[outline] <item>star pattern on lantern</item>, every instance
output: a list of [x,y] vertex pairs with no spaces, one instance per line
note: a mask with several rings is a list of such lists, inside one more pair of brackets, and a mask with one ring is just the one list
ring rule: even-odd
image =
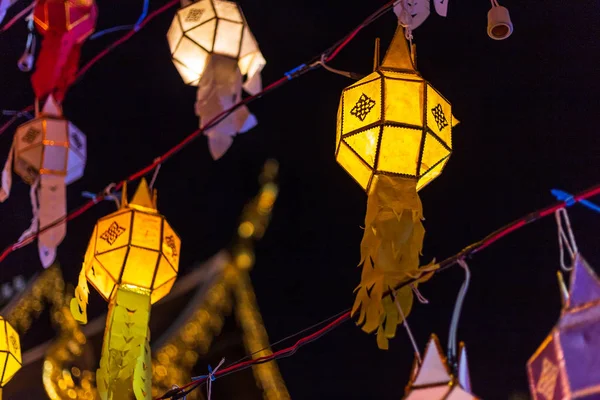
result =
[[126,230],[125,228],[118,225],[117,222],[113,222],[109,227],[101,236],[101,238],[111,245],[115,242],[120,235]]
[[552,399],[555,390],[557,378],[559,373],[558,369],[548,358],[544,358],[542,367],[542,371],[541,376],[535,389],[547,399]]
[[355,116],[361,121],[363,121],[376,104],[376,102],[363,93],[352,109],[350,113]]
[[448,123],[445,115],[442,108],[441,104],[438,103],[431,111],[435,121],[440,131],[444,129],[444,128],[448,126]]

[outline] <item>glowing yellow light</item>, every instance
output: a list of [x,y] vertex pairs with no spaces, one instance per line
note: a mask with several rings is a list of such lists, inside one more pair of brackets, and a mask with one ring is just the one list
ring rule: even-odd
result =
[[124,192],[123,205],[118,211],[100,219],[95,226],[85,257],[84,268],[87,279],[108,302],[111,298],[117,285],[141,293],[151,293],[151,300],[153,304],[169,292],[177,276],[181,246],[181,240],[165,219],[156,209],[155,198],[151,195],[145,180],[143,179],[130,204],[127,203],[125,188]]
[[239,225],[238,232],[239,236],[243,238],[247,238],[251,237],[255,230],[255,228],[251,221],[245,221]]
[[451,131],[458,121],[453,117],[450,103],[420,76],[416,68],[400,26],[382,65],[375,72],[343,90],[338,113],[336,147],[336,160],[368,193],[376,176],[380,174],[416,179],[418,191],[440,174],[452,152]]
[[15,374],[22,367],[21,351],[20,340],[19,336],[12,326],[2,317],[0,317],[0,388],[4,386]]
[[253,75],[265,65],[265,61],[238,5],[230,1],[216,0],[200,0],[180,9],[175,16],[170,28],[167,33],[167,39],[175,66],[186,84],[197,86],[208,63],[211,54],[216,54],[232,58],[238,61],[238,66],[242,75]]
[[248,269],[252,266],[254,262],[254,259],[253,254],[247,251],[244,251],[236,255],[235,260],[236,266],[241,269]]

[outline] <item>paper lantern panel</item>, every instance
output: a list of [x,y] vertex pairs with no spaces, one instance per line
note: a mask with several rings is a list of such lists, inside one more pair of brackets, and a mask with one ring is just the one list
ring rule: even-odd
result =
[[87,153],[86,148],[86,137],[79,129],[69,122],[61,118],[42,117],[33,120],[18,127],[14,139],[15,163],[15,171],[27,183],[32,184],[40,174],[48,174],[64,176],[66,184],[70,184],[80,178],[84,172]]
[[112,297],[116,285],[125,285],[152,292],[152,302],[156,302],[168,293],[177,276],[181,241],[161,214],[141,211],[134,209],[126,208],[98,220],[86,256],[86,276],[88,280],[107,301]]
[[41,6],[35,7],[33,15],[35,25],[41,34],[45,34],[49,31],[53,31],[59,33],[71,33],[75,41],[80,43],[93,33],[97,16],[97,9],[93,0],[69,0],[61,1],[51,0],[41,1]]
[[4,318],[0,317],[0,386],[4,386],[15,374],[22,367],[21,349],[19,336],[14,329]]
[[571,284],[569,290],[569,297],[563,309],[558,323],[528,362],[527,367],[531,394],[534,400],[555,400],[567,398],[588,399],[600,399],[600,280],[582,257],[577,254],[571,274]]
[[418,180],[417,189],[419,190],[440,174],[451,153],[451,135],[452,117],[450,103],[426,82],[416,74],[403,73],[385,69],[371,74],[343,91],[338,114],[338,123],[336,147],[336,159],[364,189],[369,191],[374,175],[381,174],[401,176]]
[[250,69],[254,65],[253,61],[255,57],[262,57],[255,40],[247,26],[240,8],[236,3],[222,0],[201,0],[179,9],[167,33],[167,38],[175,66],[186,84],[197,86],[202,75],[208,63],[209,54],[216,54],[230,57],[239,61],[240,70],[243,75],[253,73]]

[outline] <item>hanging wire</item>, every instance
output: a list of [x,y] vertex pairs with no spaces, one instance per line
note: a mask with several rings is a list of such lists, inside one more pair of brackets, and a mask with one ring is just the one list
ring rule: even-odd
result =
[[470,270],[466,262],[465,262],[463,257],[456,262],[465,270],[465,279],[459,291],[455,305],[450,325],[448,343],[448,358],[451,365],[456,366],[457,358],[457,333],[459,321],[465,297],[468,290],[471,275]]
[[415,353],[415,357],[417,358],[419,366],[422,364],[422,360],[420,352],[408,323],[407,319],[396,296],[396,291],[392,291],[391,296],[401,317],[403,321],[403,325],[406,330],[412,345]]

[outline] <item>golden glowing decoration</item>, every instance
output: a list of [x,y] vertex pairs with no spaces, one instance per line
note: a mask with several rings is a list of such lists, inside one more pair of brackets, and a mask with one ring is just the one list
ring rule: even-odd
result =
[[4,318],[0,317],[0,399],[2,396],[2,389],[6,384],[17,372],[21,368],[22,364],[20,340],[19,336],[15,330]]
[[75,318],[84,324],[87,320],[86,307],[88,296],[87,280],[109,303],[109,307],[100,363],[96,376],[99,395],[104,400],[129,400],[133,394],[137,400],[151,399],[151,369],[148,325],[151,304],[168,294],[177,276],[181,243],[179,238],[156,208],[156,192],[151,194],[146,182],[143,178],[131,202],[127,203],[127,188],[124,184],[121,209],[99,220],[96,225],[86,253],[75,298],[71,303],[71,310]]
[[[189,380],[199,357],[207,354],[213,339],[220,331],[224,321],[224,316],[231,313],[233,307],[239,325],[243,333],[243,339],[247,353],[257,358],[272,354],[267,333],[260,314],[248,272],[254,263],[253,240],[260,239],[266,230],[278,192],[278,187],[274,181],[278,171],[277,161],[268,160],[260,177],[261,187],[259,194],[245,207],[238,230],[238,237],[231,251],[231,262],[227,263],[215,282],[211,283],[200,305],[175,334],[171,336],[157,352],[157,356],[153,363],[153,395],[156,396],[170,389],[172,385]],[[263,398],[267,400],[288,400],[290,396],[275,362],[253,365],[253,372],[257,382],[263,393]],[[190,400],[201,398],[201,393],[197,390],[192,392],[186,397]]]
[[[365,231],[361,245],[362,275],[352,313],[359,313],[358,324],[363,324],[362,329],[369,333],[377,330],[378,347],[388,349],[388,339],[394,337],[397,325],[402,319],[389,296],[382,300],[383,293],[405,281],[431,271],[435,266],[419,269],[419,259],[424,235],[422,206],[417,192],[441,173],[451,154],[451,130],[457,122],[452,115],[450,103],[421,77],[416,69],[402,27],[399,26],[381,66],[376,65],[376,71],[343,90],[338,113],[336,148],[336,160],[359,184],[369,194],[365,222]],[[406,316],[412,307],[412,292],[410,287],[403,287],[397,295]]]
[[[240,8],[236,3],[222,0],[201,0],[194,2],[182,1],[183,6],[176,14],[167,34],[167,38],[175,66],[186,84],[198,86],[196,106],[196,113],[200,118],[200,128],[204,128],[207,123],[242,100],[242,89],[253,95],[262,91],[261,72],[266,63],[251,32]],[[220,158],[232,144],[235,135],[251,130],[258,122],[246,106],[240,106],[217,124],[207,129],[204,133],[209,139],[209,150],[214,159]]]
[[90,371],[78,368],[72,364],[83,354],[86,340],[85,336],[69,311],[69,303],[73,296],[65,292],[64,281],[58,265],[53,265],[36,278],[28,287],[8,314],[7,318],[22,335],[30,329],[33,317],[37,318],[44,309],[46,304],[51,304],[50,313],[52,324],[59,331],[57,336],[45,353],[42,374],[42,380],[45,391],[51,400],[82,399],[94,400],[98,398],[95,391],[94,374]]
[[[66,186],[80,178],[84,173],[86,158],[86,137],[80,130],[62,116],[62,110],[52,96],[48,97],[41,114],[34,119],[18,127],[15,134],[11,151],[2,174],[2,187],[0,191],[0,203],[9,197],[12,182],[11,173],[11,162],[14,157],[14,172],[32,187],[30,193],[33,217],[30,228],[23,233],[22,238],[29,236],[66,216]],[[66,235],[66,223],[63,222],[39,233],[38,244],[39,255],[43,266],[47,268],[55,261],[56,249]]]

